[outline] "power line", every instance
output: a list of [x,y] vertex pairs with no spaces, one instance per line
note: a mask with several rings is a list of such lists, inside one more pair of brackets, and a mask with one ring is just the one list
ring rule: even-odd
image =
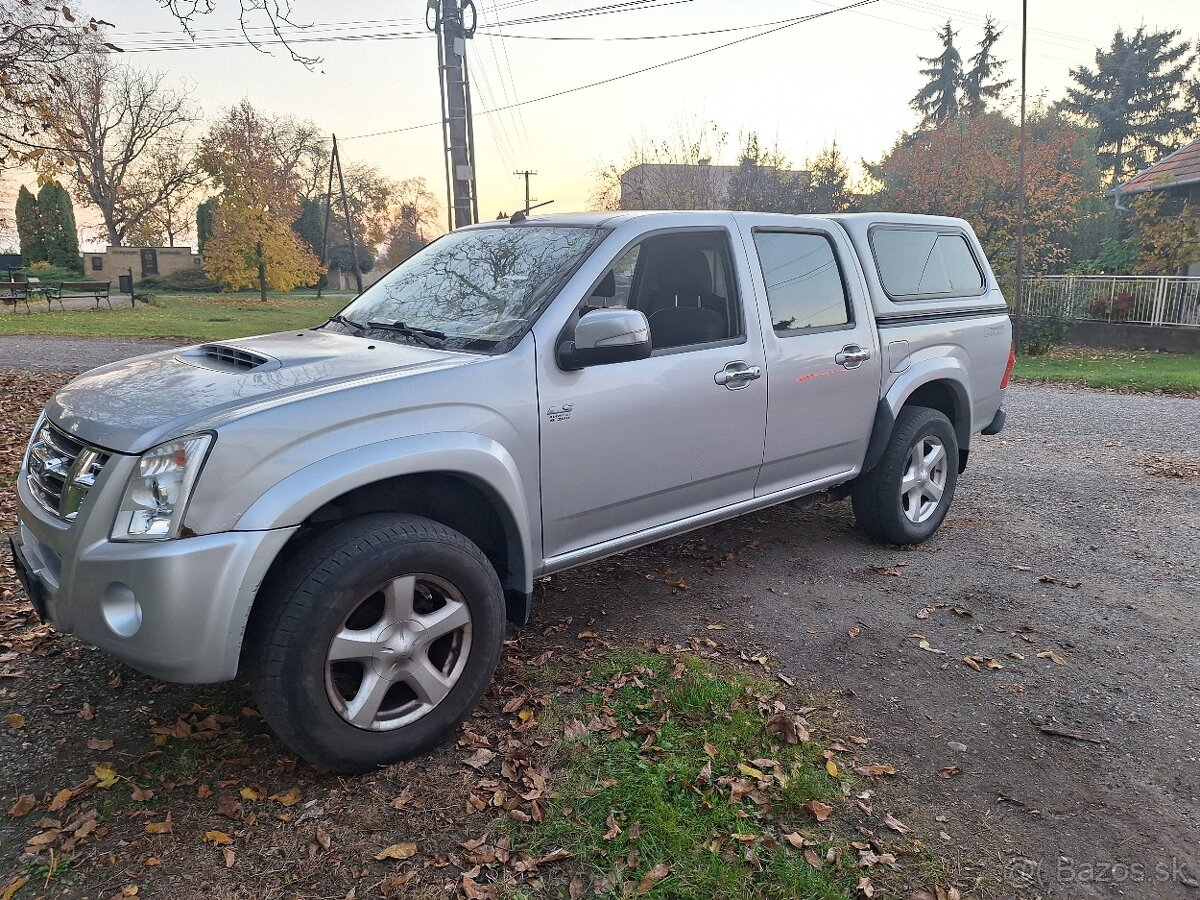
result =
[[[801,17],[764,31],[618,75],[522,101],[517,104],[523,106],[532,104],[612,83],[699,57],[724,49],[774,34],[799,24],[838,13],[857,9],[880,2],[880,0],[859,0],[853,3]],[[411,131],[440,124],[440,121],[357,135],[343,140],[362,139]],[[498,107],[480,111],[479,115],[488,115],[503,111],[509,107]]]

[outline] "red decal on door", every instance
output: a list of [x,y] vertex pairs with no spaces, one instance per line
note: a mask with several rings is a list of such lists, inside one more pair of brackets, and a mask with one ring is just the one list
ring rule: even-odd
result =
[[798,383],[825,376],[841,374],[844,370],[842,369],[833,369],[825,371],[812,373],[800,376],[795,379]]

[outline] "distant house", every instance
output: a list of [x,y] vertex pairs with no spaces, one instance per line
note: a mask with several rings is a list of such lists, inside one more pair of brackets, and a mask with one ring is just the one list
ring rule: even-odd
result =
[[119,275],[126,274],[132,269],[134,279],[139,280],[148,276],[163,276],[185,271],[201,271],[202,258],[189,247],[140,247],[108,246],[104,251],[82,253],[85,278],[115,281]]
[[[1150,192],[1163,192],[1167,196],[1161,211],[1163,215],[1181,215],[1188,210],[1194,215],[1200,215],[1200,139],[1188,144],[1117,186],[1109,193],[1114,197],[1118,209],[1124,209],[1128,201],[1140,194]],[[1181,274],[1200,276],[1200,259],[1180,259]]]

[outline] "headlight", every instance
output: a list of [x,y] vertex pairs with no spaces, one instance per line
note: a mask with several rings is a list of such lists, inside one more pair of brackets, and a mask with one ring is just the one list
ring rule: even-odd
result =
[[199,435],[163,443],[145,452],[138,461],[127,485],[111,534],[113,540],[120,541],[173,539],[178,536],[186,504],[212,441],[212,435]]

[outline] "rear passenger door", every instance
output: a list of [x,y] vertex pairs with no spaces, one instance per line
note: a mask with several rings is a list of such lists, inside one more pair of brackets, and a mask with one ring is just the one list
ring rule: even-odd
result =
[[751,257],[768,371],[767,426],[764,462],[755,490],[756,496],[845,474],[861,464],[864,458],[879,395],[880,365],[876,333],[866,309],[867,294],[848,239],[835,224],[814,220],[797,227],[792,217],[743,226],[743,236]]

